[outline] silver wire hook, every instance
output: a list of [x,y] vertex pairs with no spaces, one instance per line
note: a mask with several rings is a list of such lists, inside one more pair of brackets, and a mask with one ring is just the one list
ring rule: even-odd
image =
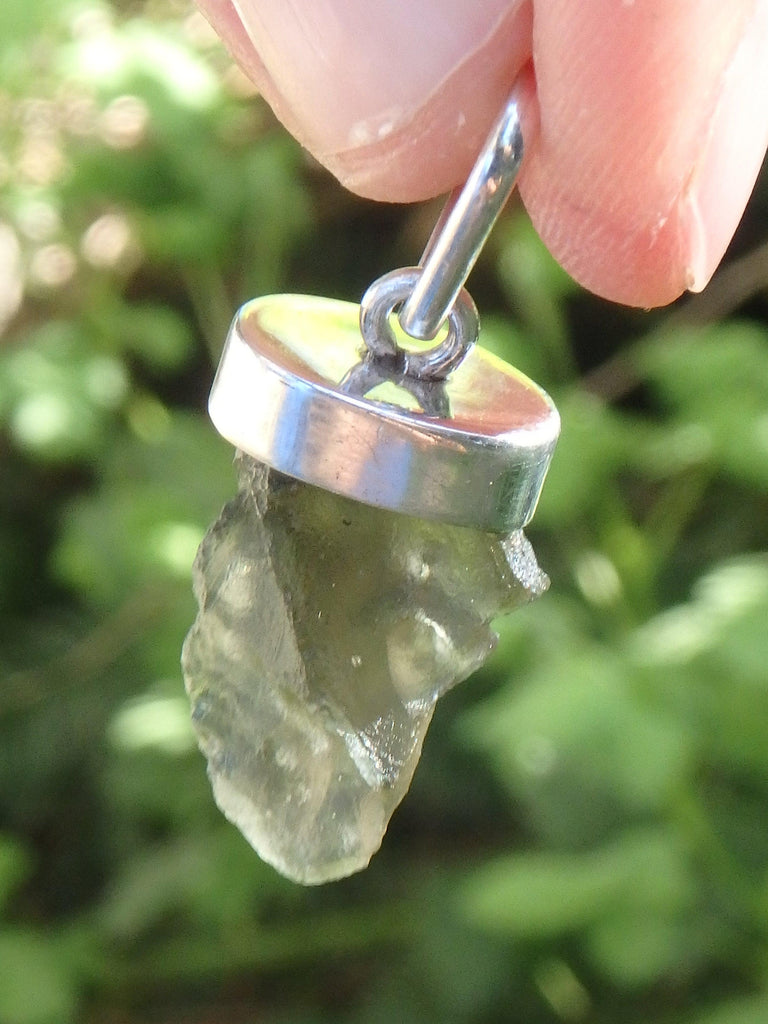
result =
[[465,184],[451,194],[426,246],[418,268],[406,268],[391,272],[370,285],[361,302],[360,327],[365,343],[374,355],[400,353],[388,319],[393,310],[400,303],[399,324],[409,336],[422,340],[433,340],[445,321],[449,320],[448,336],[429,352],[405,353],[405,361],[410,375],[441,379],[459,364],[476,340],[478,329],[477,314],[471,299],[463,286],[494,224],[514,186],[523,156],[523,142],[517,94],[513,92],[494,125]]
[[413,291],[400,310],[399,319],[402,328],[413,337],[426,340],[434,338],[452,307],[514,186],[523,156],[523,141],[517,96],[513,93],[493,127],[464,186],[450,196],[428,242],[419,264],[422,272]]

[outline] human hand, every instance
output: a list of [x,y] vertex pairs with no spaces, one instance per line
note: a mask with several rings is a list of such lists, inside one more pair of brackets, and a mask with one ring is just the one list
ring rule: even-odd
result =
[[417,5],[407,0],[198,0],[198,4],[288,129],[352,191],[380,200],[414,201],[445,192],[465,179],[485,136],[516,80],[520,82],[526,149],[519,188],[532,221],[551,252],[582,285],[605,297],[632,305],[651,306],[670,302],[686,289],[701,290],[715,270],[744,210],[768,142],[768,0],[423,0]]

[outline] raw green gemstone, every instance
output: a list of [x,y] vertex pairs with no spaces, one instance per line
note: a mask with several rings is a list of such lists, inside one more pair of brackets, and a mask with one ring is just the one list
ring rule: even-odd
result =
[[240,491],[203,540],[195,563],[195,589],[200,611],[184,645],[183,667],[200,746],[205,754],[217,803],[264,859],[290,878],[308,884],[328,881],[364,868],[379,847],[391,815],[408,789],[437,697],[482,665],[495,643],[489,620],[542,594],[548,583],[521,531],[504,536],[421,520],[368,506],[288,478],[239,455]]

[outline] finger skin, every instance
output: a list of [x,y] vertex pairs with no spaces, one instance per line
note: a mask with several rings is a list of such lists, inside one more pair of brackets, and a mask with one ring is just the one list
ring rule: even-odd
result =
[[537,7],[533,55],[541,123],[539,136],[526,164],[520,191],[539,233],[558,260],[586,287],[619,301],[650,307],[670,301],[686,288],[703,288],[720,260],[750,194],[768,138],[768,4],[714,0],[662,0],[624,4],[601,0],[580,4],[555,0]]
[[507,0],[420,0],[418,20],[413,18],[413,0],[299,0],[201,0],[198,4],[290,132],[350,189],[369,198],[398,202],[418,201],[446,192],[467,175],[479,148],[522,67],[530,58],[532,9],[529,4]]
[[465,178],[486,133],[516,79],[523,81],[526,150],[520,192],[536,227],[553,254],[577,280],[600,295],[635,306],[667,304],[687,288],[702,288],[719,262],[748,200],[768,139],[768,0],[510,0],[421,0],[418,19],[409,0],[200,0],[201,7],[291,132],[350,189],[375,199],[412,202],[446,191]]

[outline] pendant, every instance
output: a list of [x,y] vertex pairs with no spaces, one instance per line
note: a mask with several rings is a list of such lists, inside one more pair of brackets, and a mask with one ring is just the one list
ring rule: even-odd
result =
[[[495,645],[490,620],[540,595],[548,584],[522,531],[533,514],[560,427],[556,410],[545,392],[519,372],[476,345],[477,313],[462,284],[514,182],[522,152],[517,105],[513,98],[501,115],[464,189],[450,200],[419,267],[395,271],[371,285],[360,306],[329,299],[281,294],[250,301],[236,314],[208,403],[212,421],[237,450],[239,490],[202,542],[193,571],[199,613],[184,645],[182,661],[195,726],[217,803],[264,859],[288,877],[308,885],[328,881],[364,868],[379,847],[391,815],[409,787],[436,700],[481,665]],[[441,341],[431,344],[446,320]]]

